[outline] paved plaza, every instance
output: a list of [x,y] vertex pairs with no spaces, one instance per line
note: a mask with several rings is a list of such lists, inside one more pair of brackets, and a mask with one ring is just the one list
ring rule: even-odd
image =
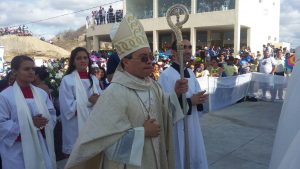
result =
[[[243,102],[218,111],[204,114],[201,122],[202,124],[202,132],[203,132],[209,165],[209,169],[268,169],[269,160],[270,160],[273,142],[275,135],[276,128],[282,105],[282,103],[260,102]],[[58,164],[59,169],[63,168],[65,161],[60,161]]]
[[244,102],[218,111],[205,114],[202,119],[202,127],[209,165],[209,169],[268,169],[276,128],[282,105],[282,103],[260,102]]

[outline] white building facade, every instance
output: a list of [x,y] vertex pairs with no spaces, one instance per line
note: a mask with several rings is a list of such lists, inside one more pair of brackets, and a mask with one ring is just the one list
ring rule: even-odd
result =
[[[174,4],[179,3],[186,5],[190,12],[190,16],[188,21],[182,28],[183,36],[191,41],[193,48],[193,52],[201,48],[214,46],[227,47],[233,47],[236,54],[241,48],[250,47],[252,52],[261,51],[263,44],[271,43],[271,44],[280,42],[279,41],[280,0],[189,0],[191,1],[183,0],[124,0],[124,14],[131,13],[139,18],[144,28],[153,51],[166,48],[170,46],[175,37],[169,27],[166,20],[165,14],[168,8]],[[87,48],[96,51],[100,49],[100,41],[110,41],[109,34],[112,27],[113,23],[110,24],[90,26],[87,30]]]

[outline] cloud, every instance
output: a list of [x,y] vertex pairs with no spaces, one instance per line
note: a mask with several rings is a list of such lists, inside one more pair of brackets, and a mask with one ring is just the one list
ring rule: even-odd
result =
[[[0,5],[0,27],[4,27],[9,26],[9,27],[21,25],[26,24],[33,33],[38,35],[43,34],[46,36],[52,36],[62,31],[70,29],[76,29],[84,25],[86,16],[90,15],[92,10],[98,9],[101,4],[109,4],[109,2],[115,2],[121,0],[102,0],[98,1],[92,0],[50,0],[13,0],[15,1],[7,0],[1,0]],[[76,13],[76,11],[87,9],[92,8],[94,9],[87,10],[80,12]],[[53,19],[46,19],[52,17],[64,15]],[[121,7],[120,3],[118,3],[118,7]],[[33,21],[37,21],[39,22],[31,23]],[[108,5],[103,7],[108,8]]]
[[300,5],[299,0],[281,0],[281,5],[280,24],[280,41],[286,42],[290,42],[292,47],[294,48],[298,46],[300,46],[300,28],[299,30],[300,24],[300,19],[299,21],[300,15]]
[[[29,23],[33,21],[45,20],[46,21],[39,22],[40,25],[45,26],[53,25],[54,26],[66,25],[66,23],[70,23],[72,21],[76,21],[77,19],[76,15],[74,14],[64,16],[56,19],[46,20],[44,19],[50,18],[52,17],[74,12],[74,10],[66,9],[57,9],[53,8],[50,6],[46,8],[43,8],[44,4],[40,3],[25,3],[18,1],[17,1],[13,3],[4,1],[4,2],[0,5],[5,7],[6,8],[2,9],[3,13],[1,16],[0,25],[17,25],[27,23]],[[20,10],[15,10],[17,9],[22,9]]]
[[50,6],[56,9],[62,10],[68,8],[66,9],[71,9],[75,11],[78,10],[94,7],[97,7],[101,4],[97,1],[93,0],[84,0],[86,1],[78,0],[50,0],[52,1],[46,0],[43,0],[45,4],[46,3]]

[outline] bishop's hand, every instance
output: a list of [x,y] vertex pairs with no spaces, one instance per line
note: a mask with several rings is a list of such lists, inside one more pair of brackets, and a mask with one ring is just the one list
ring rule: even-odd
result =
[[150,119],[149,115],[148,117],[144,122],[145,137],[158,137],[160,134],[160,126],[156,120],[157,119]]

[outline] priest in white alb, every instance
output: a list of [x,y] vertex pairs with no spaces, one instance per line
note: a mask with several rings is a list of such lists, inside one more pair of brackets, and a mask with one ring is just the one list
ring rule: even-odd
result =
[[111,34],[111,38],[114,45],[121,60],[110,85],[97,102],[77,140],[75,146],[67,163],[66,169],[116,169],[120,168],[133,169],[175,169],[173,141],[172,139],[173,123],[184,116],[176,96],[186,92],[188,87],[187,80],[178,80],[174,92],[169,95],[164,94],[159,85],[149,77],[153,69],[152,65],[153,57],[151,53],[147,38],[142,25],[136,18],[131,15],[126,15],[121,22],[114,25]]
[[[187,101],[189,105],[188,115],[186,116],[188,124],[188,133],[185,133],[184,126],[184,120],[179,120],[174,127],[174,140],[176,155],[176,169],[184,169],[186,165],[185,164],[186,155],[185,152],[185,138],[188,134],[190,158],[190,169],[208,169],[208,165],[207,161],[205,148],[201,128],[200,119],[202,114],[203,108],[203,104],[207,99],[208,94],[203,94],[206,92],[201,90],[200,86],[192,70],[188,68],[184,68],[184,76],[188,81],[188,92],[186,93]],[[159,80],[158,80],[165,92],[169,93],[174,92],[174,87],[177,80],[180,79],[180,65],[176,41],[172,45],[172,54],[173,52],[172,61],[173,61],[172,65],[161,73]],[[192,47],[190,42],[187,40],[183,40],[184,49],[183,56],[184,63],[190,62],[192,54],[191,51]],[[181,100],[181,97],[178,98]]]

